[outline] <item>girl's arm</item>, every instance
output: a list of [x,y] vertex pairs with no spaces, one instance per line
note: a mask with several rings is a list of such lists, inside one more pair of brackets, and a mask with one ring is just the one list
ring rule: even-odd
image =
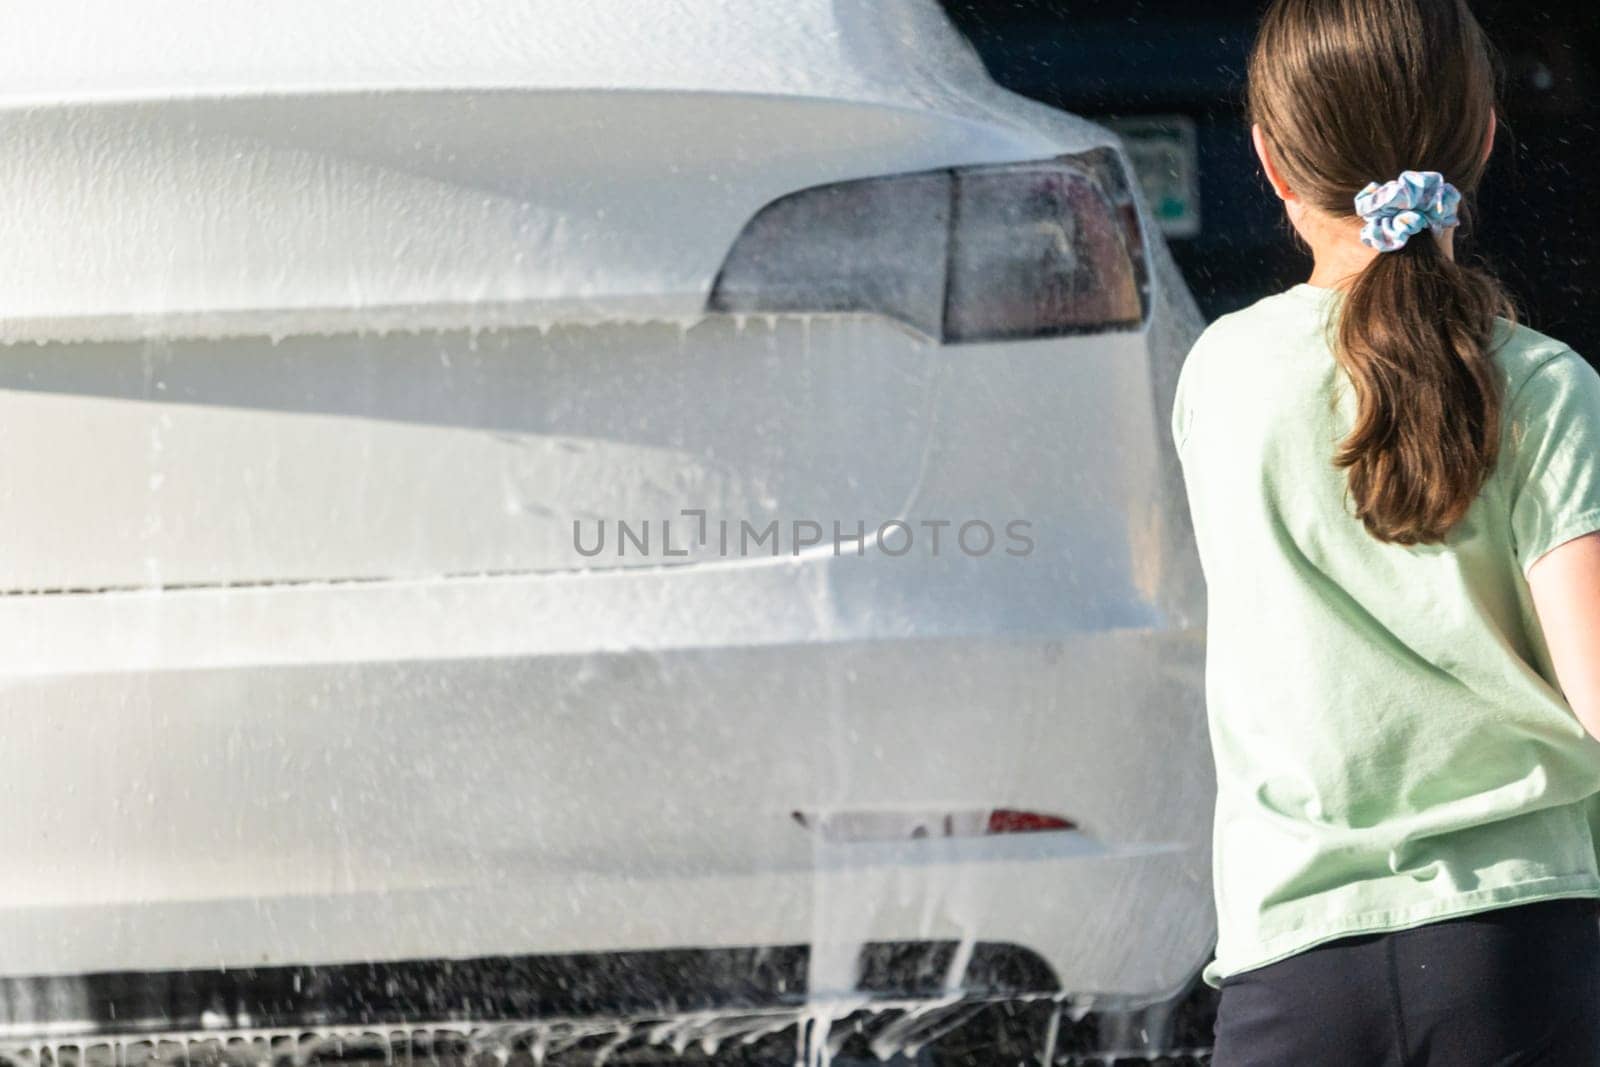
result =
[[1561,688],[1577,717],[1590,734],[1600,738],[1600,532],[1580,536],[1549,551],[1532,564],[1527,574],[1534,604]]

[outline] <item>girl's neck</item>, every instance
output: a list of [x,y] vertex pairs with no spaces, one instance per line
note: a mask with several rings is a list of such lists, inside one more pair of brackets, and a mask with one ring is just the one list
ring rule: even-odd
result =
[[1314,263],[1309,283],[1314,286],[1327,289],[1344,290],[1371,262],[1379,254],[1358,242],[1340,241],[1320,245],[1313,242],[1311,247]]
[[[1360,242],[1361,221],[1333,218],[1320,212],[1302,210],[1297,217],[1291,216],[1291,221],[1312,254],[1314,262],[1309,284],[1323,289],[1344,290],[1380,254]],[[1446,257],[1453,258],[1453,229],[1436,236]]]

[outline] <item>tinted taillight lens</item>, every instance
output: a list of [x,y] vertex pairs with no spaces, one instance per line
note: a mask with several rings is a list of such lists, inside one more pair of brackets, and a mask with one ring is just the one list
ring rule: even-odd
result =
[[951,180],[948,170],[820,186],[783,197],[762,209],[745,227],[721,269],[710,300],[711,310],[765,312],[866,312],[887,315],[932,336],[940,335],[948,243]]
[[885,315],[945,342],[971,342],[1141,328],[1148,310],[1148,288],[1138,216],[1120,160],[1110,149],[1044,161],[951,169],[849,181],[798,191],[767,205],[750,222],[733,245],[714,286],[708,307],[721,312],[861,312]]

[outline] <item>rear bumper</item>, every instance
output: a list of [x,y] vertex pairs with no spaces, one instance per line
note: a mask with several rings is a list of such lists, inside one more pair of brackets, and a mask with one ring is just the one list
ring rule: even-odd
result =
[[[396,960],[811,945],[810,986],[848,995],[862,943],[896,941],[1017,944],[1038,955],[1059,988],[1076,993],[1150,995],[1177,989],[1209,950],[1209,766],[1198,699],[1202,641],[1194,633],[1133,626],[1050,634],[1006,631],[974,590],[965,616],[913,610],[907,618],[945,619],[950,632],[918,632],[854,585],[879,581],[884,561],[847,559],[767,567],[705,566],[564,577],[0,598],[0,630],[29,668],[7,678],[8,742],[0,756],[8,803],[31,816],[0,827],[0,847],[35,860],[0,872],[0,939],[6,976],[76,975]],[[874,843],[828,842],[794,822],[794,810],[965,810],[989,806],[1058,812],[1083,831]],[[762,628],[720,613],[685,614],[681,625],[659,628],[661,603],[737,604],[763,604]],[[629,599],[658,606],[653,639],[628,630]],[[983,588],[1014,609],[1019,599],[985,574]],[[881,607],[874,615],[847,611],[858,598]],[[964,963],[943,980],[960,989]]]

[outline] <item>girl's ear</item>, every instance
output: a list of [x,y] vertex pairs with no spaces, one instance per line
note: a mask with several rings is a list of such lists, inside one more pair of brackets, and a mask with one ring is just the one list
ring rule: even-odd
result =
[[1266,177],[1274,192],[1281,201],[1292,201],[1297,198],[1279,171],[1271,155],[1269,145],[1261,125],[1257,123],[1252,126],[1252,141]]
[[1483,160],[1486,165],[1492,155],[1498,127],[1498,117],[1495,111],[1491,110],[1483,151]]

